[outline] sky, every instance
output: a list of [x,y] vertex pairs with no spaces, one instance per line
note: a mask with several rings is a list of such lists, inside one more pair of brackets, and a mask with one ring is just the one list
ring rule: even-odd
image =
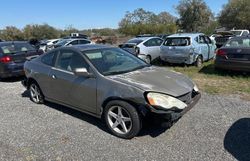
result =
[[[46,23],[57,28],[63,29],[71,25],[75,28],[80,29],[102,28],[106,27],[111,28],[117,28],[119,22],[124,16],[127,10],[131,12],[138,8],[142,8],[146,10],[151,11],[157,14],[163,11],[167,11],[173,15],[178,17],[178,14],[175,10],[175,6],[177,6],[180,0],[122,0],[55,0],[1,0],[0,29],[2,29],[6,26],[15,26],[19,28],[23,28],[27,24],[41,24]],[[217,14],[221,11],[222,6],[228,2],[228,0],[205,0],[208,5],[213,13]]]

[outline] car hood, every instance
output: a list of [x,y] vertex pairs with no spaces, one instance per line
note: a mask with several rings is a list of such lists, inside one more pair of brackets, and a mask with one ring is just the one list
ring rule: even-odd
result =
[[187,77],[183,74],[172,71],[166,68],[152,67],[146,67],[144,68],[139,70],[124,74],[110,76],[108,77],[112,79],[119,82],[130,85],[145,91],[149,91],[163,93],[176,97],[180,96],[192,91],[194,87],[194,83]]

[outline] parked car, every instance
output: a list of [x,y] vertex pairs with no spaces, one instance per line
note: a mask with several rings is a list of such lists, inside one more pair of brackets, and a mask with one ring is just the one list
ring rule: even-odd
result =
[[140,58],[144,60],[148,63],[150,63],[154,60],[160,56],[160,45],[161,45],[163,41],[161,38],[157,37],[137,37],[139,38],[135,38],[131,39],[127,42],[121,45],[118,46],[136,55]]
[[243,71],[250,72],[250,37],[235,37],[231,39],[225,44],[225,45],[218,50],[217,51],[215,63],[215,68],[218,69],[223,69],[239,71]]
[[246,36],[250,33],[249,32],[248,30],[231,30],[229,31],[223,31],[217,32],[217,36],[215,38],[217,48],[219,48],[223,46],[227,41],[233,37],[238,36]]
[[70,46],[84,44],[91,44],[91,41],[87,39],[78,38],[76,39],[63,39],[57,42],[56,44],[50,46],[49,45],[47,49],[48,51],[53,49],[56,48],[64,46]]
[[182,33],[180,34],[176,34],[169,36],[161,46],[161,52],[160,57],[162,61],[170,63],[183,64],[194,64],[197,66],[201,66],[204,61],[207,61],[215,57],[215,51],[216,47],[213,41],[207,36],[201,33]]
[[5,78],[15,76],[19,76],[24,75],[23,66],[23,65],[27,58],[31,58],[41,54],[44,53],[40,50],[37,50],[33,47],[27,42],[18,41],[14,41],[10,42],[6,41],[7,42],[1,42],[0,45],[0,78]]
[[50,48],[61,40],[62,39],[49,39],[51,40],[47,40],[43,42],[41,42],[40,46],[41,47],[39,48],[45,52],[47,52],[47,49]]
[[30,99],[36,103],[42,103],[46,100],[61,104],[89,114],[99,118],[103,118],[112,134],[122,138],[130,139],[137,135],[141,128],[143,119],[150,119],[150,116],[155,115],[154,119],[162,118],[166,121],[173,121],[178,119],[195,105],[200,98],[200,94],[198,88],[190,79],[183,75],[169,70],[170,69],[155,67],[150,65],[127,51],[117,48],[101,45],[80,45],[72,47],[64,47],[53,50],[35,59],[26,62],[24,68],[27,79],[23,83],[30,92]]

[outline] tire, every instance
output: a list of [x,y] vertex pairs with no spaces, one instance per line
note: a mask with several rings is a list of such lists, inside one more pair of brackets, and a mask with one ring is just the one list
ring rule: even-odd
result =
[[201,67],[203,62],[202,57],[200,56],[198,56],[196,60],[195,65],[197,67]]
[[[104,116],[106,124],[112,134],[118,137],[126,139],[130,139],[134,137],[139,133],[141,129],[142,123],[141,119],[137,111],[133,106],[126,102],[117,100],[113,100],[115,101],[110,101],[106,106],[104,110]],[[120,110],[121,112],[118,111]]]
[[149,55],[147,55],[145,60],[149,65],[151,62],[151,56]]
[[34,82],[31,82],[28,89],[29,89],[30,99],[32,101],[37,104],[43,104],[44,102],[44,95],[43,95],[41,90],[38,84]]
[[140,54],[140,50],[137,46],[135,49],[135,54],[138,56]]

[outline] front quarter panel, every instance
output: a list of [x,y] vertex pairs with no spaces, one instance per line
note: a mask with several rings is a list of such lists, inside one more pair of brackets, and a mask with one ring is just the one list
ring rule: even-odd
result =
[[100,77],[97,82],[97,115],[101,115],[102,112],[105,105],[105,102],[111,100],[122,100],[127,101],[127,102],[136,104],[139,109],[140,104],[141,105],[147,104],[146,103],[146,101],[144,97],[144,91],[135,87],[116,81],[108,77]]

